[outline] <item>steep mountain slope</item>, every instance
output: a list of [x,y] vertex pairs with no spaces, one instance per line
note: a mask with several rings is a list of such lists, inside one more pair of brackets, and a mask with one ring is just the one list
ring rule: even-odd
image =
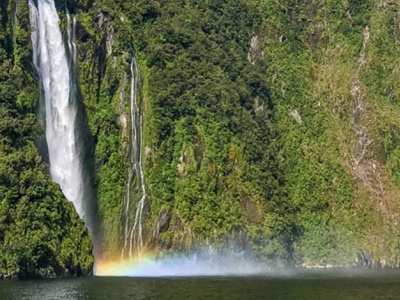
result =
[[[80,87],[95,148],[95,174],[103,240],[103,260],[131,256],[140,251],[184,251],[208,243],[217,248],[232,246],[266,260],[307,266],[330,265],[399,266],[400,145],[398,113],[400,6],[396,1],[316,0],[257,0],[177,1],[69,0],[56,2],[61,20],[61,27],[66,28],[66,8],[75,19],[75,30],[78,58]],[[21,2],[14,23],[10,17],[14,1],[2,3],[2,85],[12,82],[13,88],[2,88],[4,115],[31,122],[20,135],[2,130],[2,144],[11,143],[14,150],[29,146],[35,157],[35,164],[22,164],[18,170],[37,170],[40,163],[32,143],[41,133],[32,114],[37,96],[28,47],[29,38],[25,3]],[[42,192],[49,198],[62,202],[58,189],[48,184],[49,190]],[[10,180],[12,174],[2,167],[1,179]],[[21,205],[25,190],[20,190],[15,205]],[[144,246],[138,246],[143,234]],[[7,202],[3,209],[14,207]],[[49,181],[40,168],[44,181]]]
[[[397,165],[396,76],[397,30],[398,6],[390,2],[319,1],[222,1],[210,3],[191,1],[171,3],[161,1],[137,2],[131,4],[123,3],[109,7],[106,2],[95,2],[89,11],[96,15],[97,28],[85,32],[97,32],[97,40],[102,40],[105,64],[99,71],[102,87],[114,101],[115,120],[128,111],[121,112],[121,104],[131,47],[135,50],[143,77],[144,148],[146,181],[149,189],[147,232],[153,246],[170,249],[200,243],[206,239],[216,240],[246,230],[251,247],[262,257],[308,264],[344,264],[354,262],[357,257],[360,263],[398,264],[397,220],[398,208]],[[100,190],[103,185],[101,172],[121,167],[119,162],[108,161],[99,168]],[[83,7],[76,12],[83,25],[89,16]],[[121,190],[112,203],[121,203],[123,196]],[[103,211],[117,224],[109,209]],[[121,121],[119,132],[124,139],[124,129]],[[110,201],[104,197],[103,204],[108,206]],[[127,175],[119,177],[120,186]],[[115,157],[116,152],[109,152],[109,157]]]

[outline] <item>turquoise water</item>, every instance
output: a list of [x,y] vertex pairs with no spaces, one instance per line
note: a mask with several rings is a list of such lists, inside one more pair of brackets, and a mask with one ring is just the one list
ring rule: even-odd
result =
[[253,277],[203,277],[181,278],[139,278],[95,277],[64,279],[21,281],[0,281],[0,300],[16,299],[20,300],[27,299],[37,300],[58,299],[72,300],[93,299],[186,299],[194,300],[199,299],[300,299],[308,300],[317,299],[355,299],[359,300],[372,299],[400,299],[400,271],[396,270],[349,272],[313,271]]

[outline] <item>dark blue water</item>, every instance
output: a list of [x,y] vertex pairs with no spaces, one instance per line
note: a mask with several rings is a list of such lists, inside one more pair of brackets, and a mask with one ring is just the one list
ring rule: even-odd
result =
[[305,272],[275,276],[255,277],[218,277],[186,278],[101,278],[97,277],[65,279],[28,281],[0,281],[0,300],[16,299],[20,300],[25,299],[39,300],[56,299],[74,300],[87,299],[185,299],[193,300],[200,299],[300,299],[308,300],[335,299],[355,299],[359,300],[374,299],[400,299],[400,271],[388,271],[342,272],[337,273],[324,271]]

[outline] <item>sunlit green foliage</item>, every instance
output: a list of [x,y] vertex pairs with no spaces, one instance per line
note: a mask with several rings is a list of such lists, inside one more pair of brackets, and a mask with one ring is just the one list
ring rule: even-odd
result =
[[[397,20],[399,8],[391,2],[382,6],[372,1],[299,1],[285,0],[195,1],[115,1],[101,0],[92,5],[70,3],[86,33],[78,43],[80,48],[81,83],[92,129],[97,141],[99,196],[106,228],[115,234],[121,218],[123,192],[128,172],[127,153],[124,145],[129,139],[120,116],[129,113],[127,94],[130,88],[123,76],[129,76],[130,53],[133,49],[138,59],[143,77],[144,149],[146,181],[151,202],[148,231],[162,247],[180,248],[195,241],[210,240],[243,230],[248,233],[251,246],[260,257],[310,264],[341,264],[353,261],[360,249],[374,250],[370,243],[378,243],[368,232],[373,227],[386,226],[378,220],[388,217],[372,211],[375,199],[367,185],[363,186],[353,164],[358,131],[373,128],[374,147],[367,159],[378,157],[388,171],[387,181],[399,182],[397,129],[394,112],[387,123],[353,125],[352,98],[350,91],[353,78],[359,77],[376,109],[387,117],[386,106],[380,111],[388,93],[394,108],[397,102],[397,80],[389,74],[396,71],[397,33],[393,19]],[[358,62],[363,41],[363,30],[368,24],[375,33],[365,55],[371,56],[371,64],[358,73]],[[248,60],[249,43],[255,35],[260,41],[259,58],[253,65]],[[160,212],[170,211],[168,232],[154,233]],[[108,247],[117,240],[109,237]],[[370,109],[363,119],[370,119]]]

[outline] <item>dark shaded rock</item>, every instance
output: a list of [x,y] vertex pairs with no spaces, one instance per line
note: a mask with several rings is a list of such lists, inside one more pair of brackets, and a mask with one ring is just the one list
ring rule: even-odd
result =
[[361,249],[358,253],[357,256],[357,265],[360,267],[368,268],[369,269],[373,267],[373,261],[371,253],[369,251]]
[[46,136],[44,135],[42,135],[38,137],[36,142],[39,153],[39,154],[44,162],[48,165],[50,165],[49,155],[48,146],[46,140]]
[[161,233],[165,232],[168,230],[171,218],[171,213],[163,210],[161,211],[160,211],[158,219],[158,232]]
[[90,39],[90,35],[87,30],[82,24],[82,23],[77,21],[76,26],[76,36],[77,40],[83,43],[85,43]]
[[179,217],[175,216],[174,219],[174,230],[178,231],[178,232],[183,230],[183,227],[181,219]]

